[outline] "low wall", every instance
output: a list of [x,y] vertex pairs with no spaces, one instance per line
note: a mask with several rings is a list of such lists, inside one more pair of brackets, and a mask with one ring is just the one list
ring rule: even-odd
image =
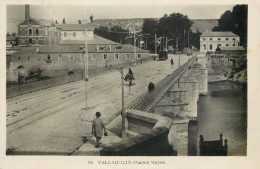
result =
[[83,76],[82,74],[74,74],[74,75],[59,77],[61,78],[56,78],[48,80],[36,82],[37,83],[28,84],[16,87],[7,88],[6,91],[6,97],[7,99],[13,97],[29,93],[44,89],[60,85],[67,83],[69,83],[75,81],[80,80],[84,77]]
[[123,140],[117,143],[111,145],[104,148],[100,151],[101,156],[162,156],[177,155],[173,151],[171,146],[169,144],[168,138],[169,130],[172,120],[168,118],[154,114],[149,113],[131,109],[129,109],[125,111],[126,113],[126,117],[128,124],[127,129],[134,133],[138,133],[138,134],[129,138]]

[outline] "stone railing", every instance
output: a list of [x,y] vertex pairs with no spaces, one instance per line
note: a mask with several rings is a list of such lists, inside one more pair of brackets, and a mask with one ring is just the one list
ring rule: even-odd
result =
[[126,133],[128,137],[117,143],[108,146],[104,148],[100,151],[100,155],[105,156],[136,156],[134,155],[143,156],[148,156],[177,155],[173,151],[172,147],[169,144],[168,137],[170,126],[171,128],[172,121],[171,119],[158,115],[131,109],[126,109],[126,116],[127,124],[126,129],[127,129]]

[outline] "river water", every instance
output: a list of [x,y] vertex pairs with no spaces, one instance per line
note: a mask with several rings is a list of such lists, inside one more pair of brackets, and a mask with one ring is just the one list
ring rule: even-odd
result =
[[241,89],[242,85],[234,82],[227,81],[208,83],[208,96],[200,96],[198,106],[198,118],[199,134],[204,136],[205,141],[211,140],[215,140],[219,139],[219,134],[223,132],[223,139],[228,139],[228,156],[245,156],[247,152],[247,97],[245,93]]

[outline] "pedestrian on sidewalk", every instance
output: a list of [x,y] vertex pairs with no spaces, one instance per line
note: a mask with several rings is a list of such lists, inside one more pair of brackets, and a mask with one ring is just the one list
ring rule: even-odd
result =
[[101,139],[103,135],[103,128],[104,130],[105,137],[107,134],[105,127],[105,126],[102,119],[100,118],[101,114],[100,112],[96,112],[96,118],[93,120],[92,125],[92,136],[93,134],[96,138],[96,143],[97,143],[95,147],[98,148],[100,144]]
[[170,60],[172,67],[174,64],[174,62],[172,58],[171,57],[171,62]]

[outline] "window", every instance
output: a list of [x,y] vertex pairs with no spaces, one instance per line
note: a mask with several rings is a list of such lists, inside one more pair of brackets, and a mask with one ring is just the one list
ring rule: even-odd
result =
[[229,46],[229,44],[226,44],[226,46]]
[[226,40],[229,40],[229,38],[226,38]]
[[206,38],[201,38],[204,40],[206,40]]
[[73,37],[76,37],[76,32],[73,32]]
[[205,51],[206,49],[206,45],[204,43],[203,47]]
[[123,49],[123,45],[119,45],[115,47],[117,48],[115,49]]
[[85,56],[84,58],[85,54],[80,54],[80,60],[84,60],[85,58]]
[[130,60],[130,54],[126,54],[126,60]]
[[222,45],[220,44],[217,45],[218,47]]
[[60,53],[58,56],[58,61],[61,61],[62,59],[62,55]]
[[92,54],[92,60],[96,60],[96,54]]
[[36,30],[36,35],[40,34],[39,33],[39,30],[37,28]]
[[67,37],[67,32],[64,32],[64,37]]
[[232,38],[232,40],[235,40],[235,38]]
[[28,60],[30,60],[30,57],[28,57]]
[[235,46],[235,44],[232,45]]
[[138,59],[141,59],[141,54],[138,54]]
[[119,60],[119,54],[115,54],[114,58],[115,60]]
[[107,54],[104,54],[103,56],[103,60],[107,60],[108,58],[107,59]]
[[210,50],[212,50],[212,44],[210,44]]
[[74,60],[74,55],[73,54],[69,54],[69,60]]
[[209,39],[212,40],[212,38]]
[[100,48],[100,51],[104,51],[105,49],[105,47],[104,46],[100,46],[99,50]]
[[29,44],[32,44],[32,38],[29,38]]
[[32,29],[29,29],[29,35],[32,35]]
[[218,38],[218,40],[221,40],[221,38]]
[[51,60],[51,56],[49,55],[47,55],[47,60]]
[[21,57],[18,57],[18,60],[21,60]]

